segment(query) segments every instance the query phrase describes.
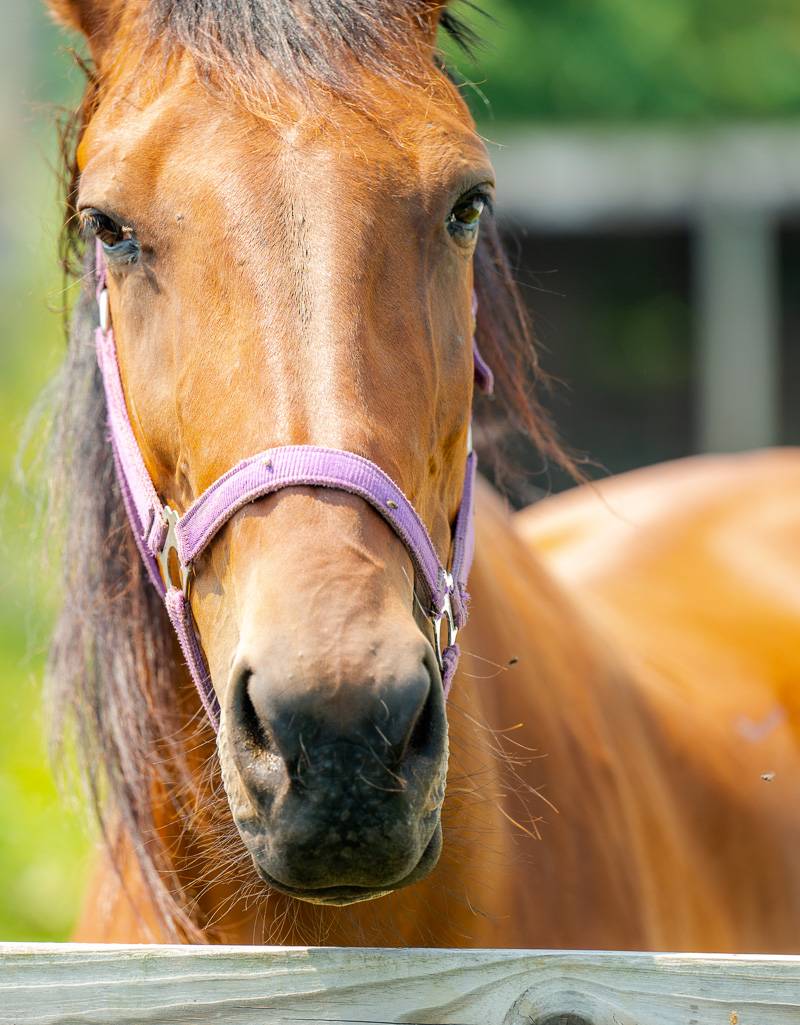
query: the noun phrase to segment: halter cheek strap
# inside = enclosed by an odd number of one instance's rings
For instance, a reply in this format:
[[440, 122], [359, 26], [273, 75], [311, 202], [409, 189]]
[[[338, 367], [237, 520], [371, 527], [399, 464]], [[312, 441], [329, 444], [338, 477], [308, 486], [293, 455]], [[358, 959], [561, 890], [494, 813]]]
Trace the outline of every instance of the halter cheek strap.
[[[96, 333], [97, 357], [105, 391], [110, 439], [122, 495], [136, 543], [152, 583], [160, 593], [204, 707], [215, 729], [219, 728], [219, 707], [187, 597], [192, 568], [222, 527], [246, 504], [288, 487], [305, 486], [333, 489], [356, 495], [372, 506], [396, 533], [411, 558], [424, 607], [432, 624], [437, 657], [447, 697], [458, 661], [457, 633], [467, 620], [467, 580], [474, 552], [474, 487], [477, 459], [471, 448], [467, 455], [462, 497], [453, 530], [449, 571], [442, 564], [424, 523], [396, 483], [374, 463], [352, 452], [315, 446], [279, 446], [243, 460], [218, 479], [181, 515], [160, 499], [151, 480], [132, 429], [123, 390], [109, 309], [104, 257], [99, 241], [96, 250], [96, 277], [99, 324]], [[486, 392], [492, 391], [492, 375], [473, 342], [476, 385]], [[446, 630], [446, 644], [441, 637], [443, 623]]]

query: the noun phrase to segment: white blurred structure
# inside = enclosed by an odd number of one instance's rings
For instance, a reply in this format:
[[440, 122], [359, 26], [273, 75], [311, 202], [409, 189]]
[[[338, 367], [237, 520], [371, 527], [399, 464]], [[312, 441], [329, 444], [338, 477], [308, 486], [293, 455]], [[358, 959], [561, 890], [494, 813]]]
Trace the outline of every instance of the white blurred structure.
[[759, 125], [689, 131], [606, 128], [594, 130], [523, 130], [489, 146], [498, 175], [500, 216], [509, 221], [548, 231], [565, 232], [631, 226], [685, 226], [696, 238], [694, 269], [697, 312], [695, 375], [699, 410], [699, 451], [735, 451], [778, 442], [778, 387], [779, 383], [777, 229], [781, 217], [800, 210], [800, 127]]

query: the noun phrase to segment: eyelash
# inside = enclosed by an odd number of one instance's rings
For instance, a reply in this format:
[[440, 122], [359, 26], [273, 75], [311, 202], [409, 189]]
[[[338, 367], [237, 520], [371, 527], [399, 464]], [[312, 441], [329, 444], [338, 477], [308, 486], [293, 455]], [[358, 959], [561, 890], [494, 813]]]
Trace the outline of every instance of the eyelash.
[[142, 248], [131, 227], [120, 224], [103, 212], [93, 208], [89, 208], [80, 212], [82, 234], [87, 238], [93, 237], [99, 240], [107, 257], [115, 262], [122, 264], [132, 264], [137, 262]]

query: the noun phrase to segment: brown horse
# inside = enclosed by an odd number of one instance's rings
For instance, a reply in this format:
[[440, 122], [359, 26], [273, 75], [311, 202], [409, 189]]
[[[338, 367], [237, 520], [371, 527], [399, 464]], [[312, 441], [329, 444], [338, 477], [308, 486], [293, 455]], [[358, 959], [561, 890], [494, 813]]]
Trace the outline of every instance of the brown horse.
[[[70, 726], [106, 840], [77, 938], [95, 940], [794, 950], [800, 913], [800, 804], [797, 800], [800, 637], [800, 459], [789, 453], [687, 462], [580, 489], [513, 517], [487, 484], [479, 488], [471, 618], [451, 699], [445, 704], [429, 624], [415, 598], [414, 571], [404, 546], [365, 501], [341, 492], [292, 487], [247, 505], [221, 531], [197, 567], [190, 601], [223, 716], [217, 745], [127, 523], [106, 432], [104, 398], [91, 340], [95, 320], [93, 247], [87, 247], [56, 426], [56, 497], [67, 520], [64, 605], [50, 667], [58, 722]], [[87, 35], [94, 65], [80, 117], [68, 209], [68, 244], [78, 227], [103, 243], [123, 389], [138, 444], [160, 496], [181, 511], [237, 461], [274, 445], [318, 444], [359, 453], [390, 473], [419, 511], [444, 561], [461, 492], [472, 399], [471, 294], [479, 294], [478, 343], [496, 373], [500, 401], [480, 407], [485, 442], [497, 437], [501, 410], [549, 455], [569, 466], [527, 388], [537, 371], [522, 312], [491, 221], [492, 170], [465, 105], [436, 54], [436, 30], [465, 33], [436, 0], [53, 0], [58, 17]]]

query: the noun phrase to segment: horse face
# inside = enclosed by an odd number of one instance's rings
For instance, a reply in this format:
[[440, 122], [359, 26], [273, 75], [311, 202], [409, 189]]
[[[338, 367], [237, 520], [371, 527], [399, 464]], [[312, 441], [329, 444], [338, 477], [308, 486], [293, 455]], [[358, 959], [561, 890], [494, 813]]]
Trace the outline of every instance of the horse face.
[[[238, 460], [277, 445], [321, 445], [357, 452], [378, 464], [402, 487], [427, 525], [442, 560], [447, 561], [452, 523], [462, 492], [472, 390], [471, 260], [479, 214], [493, 180], [485, 151], [455, 90], [433, 69], [429, 89], [368, 82], [374, 105], [369, 114], [334, 96], [274, 105], [266, 118], [208, 91], [184, 58], [157, 92], [116, 69], [80, 146], [82, 217], [105, 244], [111, 309], [129, 412], [148, 469], [163, 498], [181, 511]], [[427, 619], [414, 596], [414, 572], [406, 550], [384, 521], [360, 498], [319, 489], [292, 488], [254, 503], [235, 515], [204, 556], [191, 587], [192, 607], [222, 710], [219, 750], [232, 815], [263, 879], [298, 898], [340, 905], [386, 893], [426, 875], [438, 859], [447, 757], [447, 732], [442, 686]]]

